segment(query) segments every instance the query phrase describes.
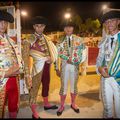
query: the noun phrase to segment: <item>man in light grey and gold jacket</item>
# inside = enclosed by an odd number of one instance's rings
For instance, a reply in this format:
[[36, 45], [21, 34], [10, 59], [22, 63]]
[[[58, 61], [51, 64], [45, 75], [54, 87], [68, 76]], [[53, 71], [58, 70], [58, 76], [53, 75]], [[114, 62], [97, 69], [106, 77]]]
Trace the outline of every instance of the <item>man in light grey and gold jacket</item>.
[[116, 118], [120, 118], [120, 32], [118, 26], [120, 22], [120, 11], [110, 10], [112, 11], [110, 11], [106, 13], [102, 16], [102, 22], [106, 29], [106, 33], [107, 33], [103, 40], [99, 43], [99, 53], [97, 59], [96, 66], [97, 64], [97, 73], [101, 75], [101, 87], [102, 99], [104, 107], [103, 117], [106, 118], [112, 118], [114, 117], [113, 112], [113, 105], [115, 105], [115, 116]]

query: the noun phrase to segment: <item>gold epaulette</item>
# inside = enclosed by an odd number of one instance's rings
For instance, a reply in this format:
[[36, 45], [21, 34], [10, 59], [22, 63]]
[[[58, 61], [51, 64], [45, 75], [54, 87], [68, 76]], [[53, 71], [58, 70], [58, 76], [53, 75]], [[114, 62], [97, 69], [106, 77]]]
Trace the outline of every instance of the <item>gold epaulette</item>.
[[58, 43], [62, 43], [64, 41], [65, 37], [65, 35], [61, 35], [63, 36], [60, 36]]
[[29, 42], [32, 43], [34, 42], [36, 38], [34, 34], [31, 34], [28, 39], [29, 39]]
[[73, 36], [75, 40], [80, 40], [82, 43], [83, 39], [83, 38], [78, 36], [74, 34], [71, 36]]
[[47, 39], [49, 41], [53, 40], [52, 39], [46, 35], [44, 34], [43, 34], [46, 40]]

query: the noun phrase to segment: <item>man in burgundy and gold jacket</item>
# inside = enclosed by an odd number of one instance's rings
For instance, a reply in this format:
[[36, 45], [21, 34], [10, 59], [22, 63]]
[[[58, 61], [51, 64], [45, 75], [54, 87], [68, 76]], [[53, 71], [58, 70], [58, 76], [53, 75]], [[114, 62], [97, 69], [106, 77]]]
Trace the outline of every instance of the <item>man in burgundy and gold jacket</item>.
[[[51, 105], [48, 100], [49, 91], [50, 77], [50, 69], [51, 63], [53, 63], [57, 57], [56, 58], [55, 53], [57, 56], [57, 50], [55, 46], [50, 39], [50, 38], [43, 34], [43, 32], [47, 24], [47, 20], [44, 17], [38, 16], [32, 20], [32, 24], [35, 31], [34, 34], [32, 34], [28, 40], [25, 40], [23, 49], [25, 50], [24, 55], [24, 57], [26, 73], [28, 75], [30, 74], [32, 78], [32, 87], [30, 90], [30, 103], [31, 109], [33, 113], [32, 117], [33, 116], [35, 118], [39, 118], [39, 115], [37, 111], [36, 110], [37, 105], [36, 104], [36, 100], [39, 88], [42, 82], [42, 95], [44, 103], [44, 110], [55, 109], [59, 108], [55, 105]], [[29, 61], [28, 63], [29, 56], [31, 56], [33, 60], [33, 63], [32, 68], [28, 66]], [[32, 69], [31, 72], [28, 70]], [[27, 83], [29, 83], [28, 81]]]

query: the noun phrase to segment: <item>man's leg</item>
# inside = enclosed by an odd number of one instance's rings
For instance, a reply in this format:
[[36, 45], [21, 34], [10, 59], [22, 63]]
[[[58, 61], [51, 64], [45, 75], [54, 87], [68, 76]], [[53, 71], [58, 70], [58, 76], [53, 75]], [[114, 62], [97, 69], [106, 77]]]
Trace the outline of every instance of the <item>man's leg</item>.
[[6, 99], [6, 86], [4, 86], [0, 91], [0, 118], [4, 118], [4, 112]]
[[37, 109], [37, 106], [36, 101], [39, 89], [40, 85], [41, 85], [41, 81], [42, 71], [36, 75], [32, 78], [32, 87], [29, 94], [30, 98], [29, 101], [30, 99], [29, 103], [30, 101], [30, 105], [32, 112], [32, 117], [35, 118], [39, 118], [39, 114], [36, 109]]
[[60, 94], [59, 92], [60, 96], [60, 107], [57, 112], [57, 114], [59, 117], [62, 113], [64, 109], [64, 105], [66, 97], [68, 84], [69, 76], [69, 65], [66, 64], [65, 66], [62, 66], [61, 71], [61, 83]]
[[7, 91], [8, 103], [9, 117], [12, 118], [17, 118], [18, 106], [18, 101], [19, 97], [18, 99], [19, 95], [18, 86], [18, 82], [16, 77], [10, 77], [12, 78], [8, 78], [10, 79], [8, 80], [6, 85]]
[[111, 83], [114, 93], [114, 100], [115, 108], [115, 112], [116, 118], [120, 118], [120, 85], [116, 82], [114, 78], [112, 80], [112, 85]]
[[44, 106], [50, 107], [51, 106], [49, 102], [48, 101], [49, 85], [50, 83], [50, 64], [45, 63], [44, 67], [41, 81], [42, 83], [42, 95], [44, 103]]
[[78, 78], [78, 74], [79, 72], [77, 67], [72, 65], [71, 64], [70, 75], [70, 82], [71, 94], [70, 92], [71, 98], [71, 108], [77, 113], [79, 113], [79, 109], [75, 103], [76, 98], [77, 94], [77, 86]]
[[105, 118], [112, 118], [113, 116], [113, 90], [111, 86], [111, 79], [109, 78], [102, 78], [101, 82], [102, 82], [101, 86], [102, 94], [102, 98], [104, 107], [104, 111], [103, 116]]
[[47, 110], [52, 109], [56, 109], [59, 108], [55, 105], [51, 105], [49, 102], [48, 97], [49, 92], [50, 78], [50, 64], [46, 63], [45, 63], [44, 67], [41, 81], [42, 83], [42, 95], [44, 103], [44, 109]]
[[58, 108], [57, 115], [60, 116], [61, 115], [64, 109], [64, 105], [66, 97], [66, 93], [65, 95], [60, 95], [60, 105], [61, 103], [59, 110]]

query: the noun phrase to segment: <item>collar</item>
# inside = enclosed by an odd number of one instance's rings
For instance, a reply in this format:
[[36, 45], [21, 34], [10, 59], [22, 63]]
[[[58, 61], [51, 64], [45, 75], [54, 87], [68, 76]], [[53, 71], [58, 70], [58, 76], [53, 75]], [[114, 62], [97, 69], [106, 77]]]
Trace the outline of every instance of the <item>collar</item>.
[[39, 34], [35, 32], [36, 33], [34, 33], [36, 37], [40, 37], [44, 34]]
[[35, 36], [35, 41], [40, 38], [43, 37], [43, 34], [39, 34], [35, 32], [34, 34]]
[[118, 36], [118, 35], [120, 32], [120, 31], [115, 34], [113, 35], [108, 35], [110, 40], [110, 38], [114, 38], [114, 40], [117, 40]]
[[66, 36], [67, 40], [69, 37], [71, 41], [72, 39], [72, 35], [68, 36], [67, 34]]

